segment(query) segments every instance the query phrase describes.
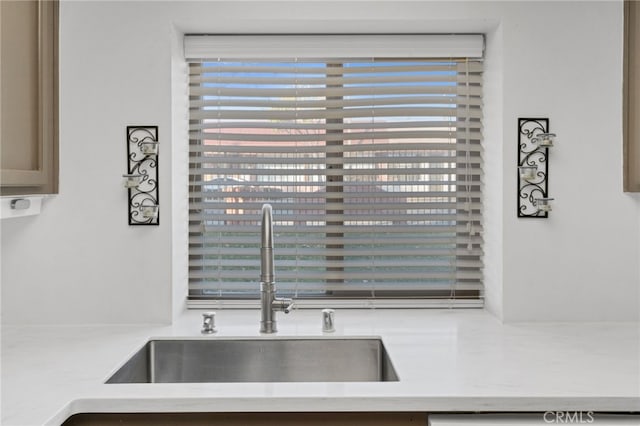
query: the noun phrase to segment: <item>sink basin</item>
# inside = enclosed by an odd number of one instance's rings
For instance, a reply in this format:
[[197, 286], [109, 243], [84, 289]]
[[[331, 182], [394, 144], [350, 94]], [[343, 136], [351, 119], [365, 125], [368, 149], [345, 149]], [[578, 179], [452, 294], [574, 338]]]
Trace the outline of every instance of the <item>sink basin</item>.
[[398, 381], [397, 376], [380, 338], [279, 338], [275, 339], [207, 339], [151, 340], [130, 358], [106, 383], [186, 383], [209, 382], [309, 382]]

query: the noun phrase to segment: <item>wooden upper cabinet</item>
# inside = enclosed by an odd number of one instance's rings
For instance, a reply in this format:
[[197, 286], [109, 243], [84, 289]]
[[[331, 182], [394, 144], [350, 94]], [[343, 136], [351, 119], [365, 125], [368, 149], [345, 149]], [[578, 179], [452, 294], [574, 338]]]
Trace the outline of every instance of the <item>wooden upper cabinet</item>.
[[624, 4], [624, 52], [623, 119], [624, 161], [624, 191], [631, 192], [640, 192], [640, 3], [634, 0], [630, 1], [626, 0]]
[[57, 60], [58, 38], [58, 2], [50, 0], [0, 0], [0, 30], [1, 36], [0, 59], [0, 187], [2, 195], [43, 194], [57, 193], [58, 187], [57, 144], [58, 140], [58, 67]]

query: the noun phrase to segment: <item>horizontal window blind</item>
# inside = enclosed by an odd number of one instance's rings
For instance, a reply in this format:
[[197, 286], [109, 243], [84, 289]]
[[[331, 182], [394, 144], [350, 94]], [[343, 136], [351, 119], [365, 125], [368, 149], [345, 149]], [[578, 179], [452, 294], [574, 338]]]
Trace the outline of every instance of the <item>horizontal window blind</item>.
[[189, 255], [189, 298], [241, 299], [259, 297], [259, 232], [261, 207], [265, 202], [274, 206], [275, 272], [279, 293], [303, 298], [407, 298], [480, 299], [482, 290], [481, 184], [482, 174], [481, 90], [482, 62], [471, 58], [399, 58], [395, 57], [345, 58], [231, 58], [212, 56], [189, 60], [190, 92]]

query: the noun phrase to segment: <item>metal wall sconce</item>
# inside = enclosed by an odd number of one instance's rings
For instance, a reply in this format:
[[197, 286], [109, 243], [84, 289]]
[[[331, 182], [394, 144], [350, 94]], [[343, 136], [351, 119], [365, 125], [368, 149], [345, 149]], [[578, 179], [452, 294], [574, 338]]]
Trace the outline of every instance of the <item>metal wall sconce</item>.
[[548, 197], [548, 186], [549, 166], [548, 162], [549, 148], [553, 147], [556, 135], [549, 132], [549, 118], [518, 118], [518, 144], [519, 148], [518, 157], [518, 217], [525, 218], [548, 218], [548, 212], [552, 210], [552, 203], [554, 199]]
[[159, 197], [158, 166], [158, 126], [127, 126], [126, 132], [128, 167], [128, 173], [123, 175], [124, 180], [123, 184], [128, 192], [128, 217], [129, 225], [159, 225]]

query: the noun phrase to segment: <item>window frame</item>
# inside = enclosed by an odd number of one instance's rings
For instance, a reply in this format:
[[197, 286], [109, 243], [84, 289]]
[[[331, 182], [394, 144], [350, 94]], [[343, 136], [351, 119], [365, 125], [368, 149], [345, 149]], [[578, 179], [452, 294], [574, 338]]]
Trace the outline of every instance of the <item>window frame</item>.
[[[449, 300], [425, 299], [416, 300], [398, 299], [386, 297], [382, 297], [374, 301], [368, 300], [346, 300], [330, 299], [330, 301], [326, 299], [309, 300], [299, 301], [298, 306], [305, 307], [320, 307], [330, 303], [335, 306], [361, 307], [374, 305], [384, 307], [419, 307], [432, 306], [436, 307], [452, 305]], [[191, 307], [201, 307], [213, 305], [223, 307], [237, 307], [242, 308], [252, 306], [257, 306], [258, 300], [235, 300], [219, 299], [207, 300], [189, 299], [187, 303]], [[477, 299], [459, 299], [455, 306], [466, 307], [482, 307], [482, 295], [479, 295]]]

